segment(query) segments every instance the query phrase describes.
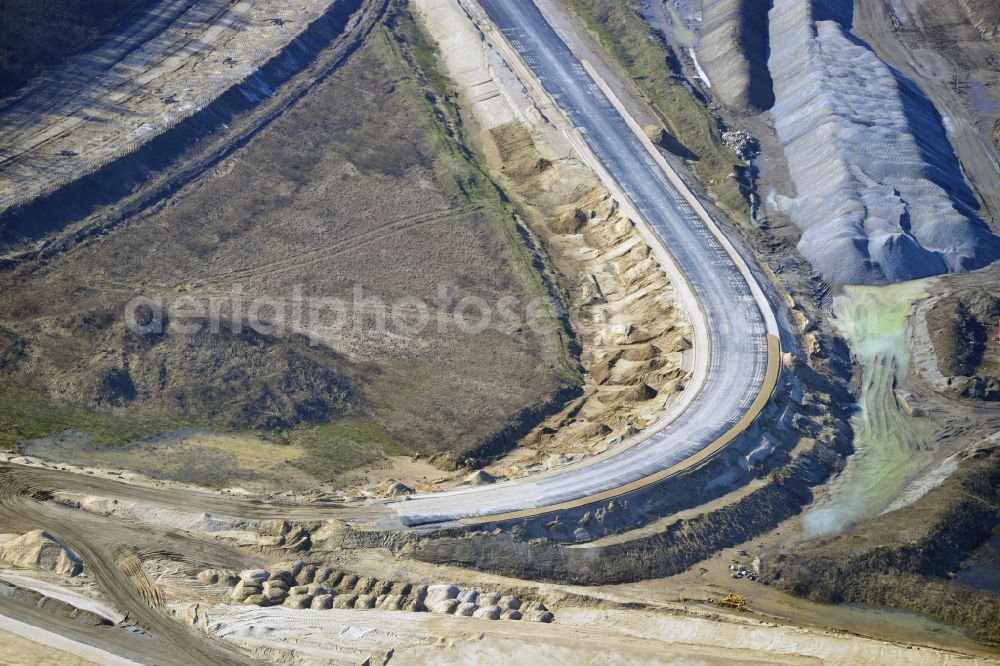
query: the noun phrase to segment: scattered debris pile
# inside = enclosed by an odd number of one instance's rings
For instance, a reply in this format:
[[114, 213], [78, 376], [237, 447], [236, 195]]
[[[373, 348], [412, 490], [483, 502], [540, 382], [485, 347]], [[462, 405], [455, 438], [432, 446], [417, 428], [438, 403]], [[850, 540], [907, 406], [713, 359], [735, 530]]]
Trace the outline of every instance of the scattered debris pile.
[[758, 573], [749, 569], [746, 565], [739, 563], [735, 563], [730, 565], [729, 569], [731, 573], [731, 578], [736, 579], [743, 579], [745, 578], [755, 582], [757, 581], [759, 577]]
[[680, 306], [675, 291], [653, 253], [631, 221], [602, 187], [594, 187], [562, 208], [561, 216], [551, 216], [545, 239], [559, 271], [579, 278], [570, 292], [570, 314], [581, 345], [581, 363], [585, 372], [583, 394], [530, 433], [522, 444], [537, 451], [536, 463], [555, 455], [592, 455], [610, 449], [654, 423], [685, 387], [690, 375], [691, 324]]
[[387, 498], [395, 498], [406, 497], [414, 492], [413, 488], [393, 479], [386, 479], [375, 486], [372, 491], [375, 496]]
[[731, 130], [723, 133], [722, 137], [725, 144], [739, 156], [744, 162], [748, 162], [756, 157], [760, 151], [760, 145], [757, 139], [747, 132], [742, 130]]

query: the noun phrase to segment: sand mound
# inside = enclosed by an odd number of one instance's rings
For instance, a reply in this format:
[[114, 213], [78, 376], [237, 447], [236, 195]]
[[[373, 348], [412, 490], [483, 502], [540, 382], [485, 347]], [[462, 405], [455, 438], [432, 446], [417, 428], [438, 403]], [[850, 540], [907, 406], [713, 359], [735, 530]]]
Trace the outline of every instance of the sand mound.
[[406, 485], [393, 479], [386, 479], [377, 485], [374, 489], [374, 493], [379, 497], [395, 498], [404, 497], [413, 493], [413, 489]]
[[35, 568], [63, 575], [76, 576], [83, 571], [83, 563], [79, 557], [50, 534], [42, 530], [34, 530], [0, 544], [0, 559], [5, 563], [16, 567]]

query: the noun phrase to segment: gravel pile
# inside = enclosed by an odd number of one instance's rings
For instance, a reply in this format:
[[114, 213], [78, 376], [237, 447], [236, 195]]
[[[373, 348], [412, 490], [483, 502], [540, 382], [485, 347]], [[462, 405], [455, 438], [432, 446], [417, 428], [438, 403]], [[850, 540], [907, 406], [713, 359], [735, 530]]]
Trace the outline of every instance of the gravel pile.
[[202, 582], [235, 581], [230, 590], [230, 600], [244, 605], [279, 606], [302, 610], [347, 609], [365, 609], [396, 610], [473, 617], [486, 620], [522, 620], [551, 623], [555, 616], [541, 602], [524, 602], [520, 598], [472, 589], [463, 589], [451, 584], [415, 585], [404, 582], [380, 580], [372, 577], [361, 577], [328, 567], [299, 561], [286, 566], [245, 570], [230, 578], [215, 570], [207, 570], [198, 575]]
[[778, 201], [803, 233], [798, 248], [827, 281], [840, 284], [878, 284], [979, 268], [1000, 257], [1000, 242], [975, 214], [976, 201], [964, 180], [938, 113], [916, 86], [891, 69], [836, 21], [821, 19], [840, 16], [838, 1], [776, 0], [770, 14], [770, 70], [774, 80], [776, 102], [772, 110], [779, 139], [783, 145], [798, 197]]

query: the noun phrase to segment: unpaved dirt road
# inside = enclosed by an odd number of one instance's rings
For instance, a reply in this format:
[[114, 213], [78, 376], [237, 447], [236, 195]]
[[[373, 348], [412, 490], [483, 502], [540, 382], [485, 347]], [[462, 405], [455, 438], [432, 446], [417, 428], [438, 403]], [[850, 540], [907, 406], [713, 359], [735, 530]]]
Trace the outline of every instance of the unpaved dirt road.
[[147, 525], [141, 527], [108, 521], [49, 501], [47, 492], [34, 489], [13, 477], [9, 468], [0, 472], [0, 522], [6, 530], [25, 531], [44, 528], [81, 556], [88, 572], [113, 604], [126, 615], [126, 621], [146, 629], [171, 648], [164, 656], [175, 663], [247, 664], [251, 662], [240, 653], [220, 643], [210, 641], [200, 634], [167, 616], [158, 604], [149, 602], [159, 597], [152, 582], [140, 579], [128, 566], [127, 555], [139, 551], [163, 551], [177, 553], [179, 558], [193, 563], [199, 562], [225, 564], [234, 567], [245, 566], [248, 555], [214, 542], [188, 539], [178, 531], [163, 530]]

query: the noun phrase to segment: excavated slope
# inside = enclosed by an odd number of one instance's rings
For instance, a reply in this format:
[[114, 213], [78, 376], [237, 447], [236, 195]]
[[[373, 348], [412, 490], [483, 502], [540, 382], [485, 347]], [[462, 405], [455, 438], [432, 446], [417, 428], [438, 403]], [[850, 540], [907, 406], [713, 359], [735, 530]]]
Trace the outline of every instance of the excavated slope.
[[754, 0], [705, 0], [703, 8], [703, 27], [697, 50], [699, 62], [711, 81], [713, 93], [720, 102], [731, 108], [742, 111], [756, 113], [769, 109], [775, 103], [771, 77], [767, 67], [768, 39], [768, 5]]

